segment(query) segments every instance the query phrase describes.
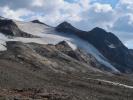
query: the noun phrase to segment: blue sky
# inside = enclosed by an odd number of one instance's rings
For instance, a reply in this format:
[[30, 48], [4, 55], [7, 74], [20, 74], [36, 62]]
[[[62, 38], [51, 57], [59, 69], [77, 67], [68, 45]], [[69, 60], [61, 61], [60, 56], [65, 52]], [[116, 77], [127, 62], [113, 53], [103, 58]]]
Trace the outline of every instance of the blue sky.
[[113, 8], [118, 2], [118, 0], [95, 0], [95, 2], [97, 2], [107, 4], [111, 4]]
[[55, 26], [64, 21], [68, 21], [69, 22], [76, 27], [83, 30], [90, 30], [95, 27], [100, 27], [112, 32], [116, 35], [122, 40], [124, 44], [130, 48], [133, 48], [132, 43], [133, 45], [133, 0], [0, 0], [0, 15], [4, 17], [25, 21], [29, 21], [34, 19], [38, 19], [43, 22], [52, 26]]
[[[114, 6], [120, 1], [118, 0], [91, 0], [91, 2], [94, 2], [92, 3], [97, 2], [104, 4], [111, 4], [112, 7], [116, 7]], [[73, 3], [77, 1], [79, 0], [64, 0], [71, 3]]]

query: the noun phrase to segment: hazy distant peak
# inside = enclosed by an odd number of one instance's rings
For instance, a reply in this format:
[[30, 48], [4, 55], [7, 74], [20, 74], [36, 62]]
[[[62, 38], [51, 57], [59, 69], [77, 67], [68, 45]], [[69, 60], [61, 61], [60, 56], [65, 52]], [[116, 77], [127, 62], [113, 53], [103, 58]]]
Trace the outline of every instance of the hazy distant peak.
[[40, 21], [41, 20], [35, 19], [37, 20], [33, 20], [30, 22], [41, 24], [48, 26], [48, 25]]

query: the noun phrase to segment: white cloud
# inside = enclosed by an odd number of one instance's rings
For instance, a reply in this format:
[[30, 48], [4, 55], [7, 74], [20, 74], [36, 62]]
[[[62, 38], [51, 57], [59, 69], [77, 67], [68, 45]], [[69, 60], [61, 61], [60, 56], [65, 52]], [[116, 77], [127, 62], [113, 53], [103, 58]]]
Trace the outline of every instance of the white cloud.
[[[46, 1], [40, 4], [43, 4], [42, 8], [41, 6], [42, 11], [40, 11], [45, 13], [41, 15], [36, 14], [30, 18], [33, 18], [31, 19], [35, 18], [40, 19], [42, 21], [43, 21], [48, 24], [52, 25], [56, 25], [60, 23], [61, 22], [67, 20], [65, 21], [78, 22], [83, 19], [81, 17], [81, 15], [80, 17], [81, 12], [87, 10], [89, 5], [89, 1], [87, 0], [81, 0], [77, 2], [71, 3], [67, 2], [63, 0], [59, 0], [55, 2], [55, 0], [44, 0]], [[85, 4], [83, 4], [83, 1], [87, 3]], [[38, 9], [40, 9], [40, 5], [39, 4]], [[40, 2], [38, 0], [36, 1]]]
[[99, 13], [104, 12], [104, 13], [108, 12], [113, 11], [113, 10], [110, 4], [106, 4], [94, 3], [92, 6], [92, 10], [93, 8], [95, 12]]
[[112, 28], [114, 28], [112, 29], [120, 32], [131, 32], [129, 33], [133, 32], [133, 14], [126, 14], [128, 15], [124, 15], [118, 18], [118, 19], [114, 24]]
[[27, 16], [34, 14], [33, 13], [33, 12], [23, 8], [24, 9], [13, 10], [8, 7], [9, 6], [4, 6], [6, 7], [0, 7], [0, 12], [2, 15], [3, 16], [7, 18], [9, 18], [19, 20], [24, 20], [20, 17]]
[[87, 30], [91, 29], [95, 27], [99, 27], [103, 28], [108, 29], [108, 27], [111, 27], [113, 22], [115, 21], [115, 12], [111, 6], [110, 4], [103, 4], [99, 3], [96, 3], [89, 5], [89, 9], [80, 13], [81, 19], [83, 19], [78, 22], [75, 22], [75, 24], [78, 28], [82, 29]]
[[131, 0], [120, 0], [121, 5], [122, 4], [126, 4], [130, 5], [133, 4], [133, 1]]
[[36, 7], [42, 7], [44, 3], [43, 1], [45, 0], [33, 0], [31, 4], [31, 6]]
[[90, 0], [78, 0], [80, 1], [77, 0], [77, 1], [82, 8], [84, 10], [88, 10], [89, 8]]

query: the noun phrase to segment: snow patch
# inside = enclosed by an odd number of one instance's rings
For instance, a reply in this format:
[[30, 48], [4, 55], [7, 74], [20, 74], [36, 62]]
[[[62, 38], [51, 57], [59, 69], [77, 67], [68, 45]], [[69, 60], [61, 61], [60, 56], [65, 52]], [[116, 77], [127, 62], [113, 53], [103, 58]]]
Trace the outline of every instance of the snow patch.
[[4, 35], [1, 33], [0, 34], [0, 51], [4, 51], [7, 50], [6, 46], [6, 42], [8, 38]]
[[78, 49], [77, 48], [77, 46], [73, 43], [69, 41], [66, 41], [70, 47], [74, 50]]
[[45, 32], [47, 34], [52, 34], [50, 33], [55, 32], [53, 30], [54, 28], [48, 26], [43, 24], [35, 23], [31, 22], [27, 22], [15, 21], [15, 22], [21, 30], [25, 32], [33, 35], [40, 36], [40, 37], [44, 36]]
[[89, 79], [99, 81], [111, 84], [117, 86], [121, 86], [127, 88], [133, 89], [133, 86], [131, 86], [123, 84], [116, 82], [109, 81], [100, 79], [86, 78]]
[[111, 44], [107, 46], [111, 48], [113, 48], [111, 49], [116, 48], [114, 44]]
[[105, 42], [108, 47], [113, 49], [116, 48], [115, 44], [113, 44], [110, 42], [111, 41], [105, 40]]

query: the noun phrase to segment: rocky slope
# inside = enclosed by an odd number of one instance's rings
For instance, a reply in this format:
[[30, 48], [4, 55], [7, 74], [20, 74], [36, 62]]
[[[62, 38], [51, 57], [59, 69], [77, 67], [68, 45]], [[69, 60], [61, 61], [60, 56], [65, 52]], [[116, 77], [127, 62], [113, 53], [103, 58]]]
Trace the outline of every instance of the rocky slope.
[[[132, 92], [133, 94], [132, 86], [133, 80], [124, 75], [113, 75], [113, 74], [102, 71], [102, 72], [96, 68], [93, 68], [89, 61], [91, 62], [93, 58], [86, 57], [89, 64], [85, 63], [84, 58], [85, 54], [84, 56], [71, 56], [77, 54], [81, 51], [79, 50], [78, 49], [77, 53], [69, 53], [71, 54], [67, 53], [73, 50], [68, 46], [67, 42], [62, 42], [56, 45], [57, 46], [51, 45], [42, 45], [34, 43], [28, 43], [16, 42], [12, 41], [14, 42], [7, 42], [7, 51], [1, 51], [0, 54], [0, 87], [1, 91], [0, 94], [0, 98], [5, 99], [3, 98], [13, 99], [17, 99], [19, 100], [27, 98], [28, 100], [32, 99], [36, 99], [57, 100], [88, 100], [88, 98], [91, 100], [98, 100], [96, 99], [107, 100], [105, 99], [115, 100], [123, 98], [125, 100], [132, 100]], [[124, 85], [119, 85], [119, 84], [123, 84]], [[67, 49], [63, 49], [66, 48], [67, 46]], [[114, 83], [111, 82], [113, 81]]]
[[130, 54], [133, 55], [133, 50], [131, 49], [129, 49]]
[[5, 19], [0, 19], [0, 32], [6, 34], [4, 35], [13, 36], [26, 37], [33, 37], [33, 36], [22, 31], [21, 31], [15, 23], [16, 22], [11, 21], [13, 20]]
[[[82, 62], [78, 62], [77, 58], [75, 57], [68, 56], [68, 55], [59, 50], [59, 48], [58, 44], [55, 46], [58, 46], [58, 50], [54, 45], [41, 45], [34, 43], [25, 44], [21, 42], [17, 42], [13, 41], [11, 42], [7, 42], [7, 51], [4, 51], [0, 52], [0, 61], [1, 71], [2, 75], [0, 77], [2, 84], [3, 82], [3, 87], [10, 86], [17, 86], [21, 85], [25, 87], [32, 86], [32, 87], [35, 86], [38, 82], [39, 81], [35, 81], [34, 83], [31, 83], [35, 80], [33, 79], [38, 80], [37, 77], [42, 77], [47, 75], [47, 73], [52, 74], [69, 74], [73, 73], [85, 74], [93, 72], [102, 73], [101, 71], [95, 68], [91, 67], [91, 65]], [[88, 57], [89, 60], [91, 61], [91, 58]], [[18, 85], [14, 84], [17, 83], [18, 83]], [[76, 53], [72, 53], [73, 55]], [[9, 82], [6, 83], [6, 80], [7, 81]], [[81, 56], [78, 57], [81, 58]], [[27, 80], [28, 78], [28, 82]]]

